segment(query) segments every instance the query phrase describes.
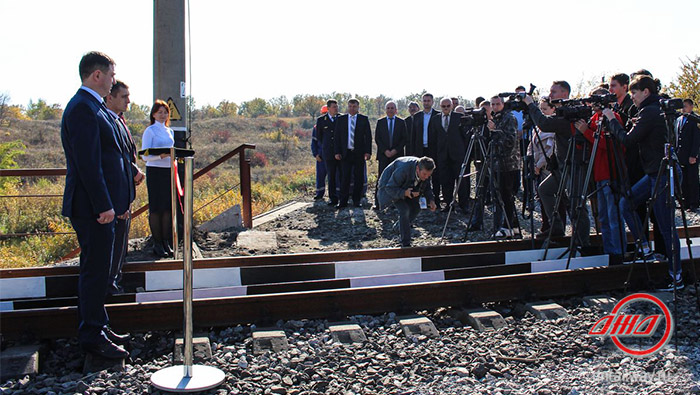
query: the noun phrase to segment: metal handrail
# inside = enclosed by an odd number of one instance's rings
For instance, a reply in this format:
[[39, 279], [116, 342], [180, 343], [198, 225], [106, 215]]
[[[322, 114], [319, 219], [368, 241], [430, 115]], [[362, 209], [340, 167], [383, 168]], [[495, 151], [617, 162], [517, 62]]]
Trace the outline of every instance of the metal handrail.
[[[242, 198], [242, 214], [244, 227], [252, 228], [252, 204], [251, 187], [250, 160], [245, 158], [245, 150], [250, 149], [256, 149], [255, 144], [240, 144], [239, 146], [198, 171], [194, 174], [193, 181], [202, 176], [234, 156], [239, 155], [240, 186]], [[35, 177], [66, 176], [66, 168], [45, 168], [43, 169], [0, 169], [0, 177]], [[132, 212], [132, 219], [138, 216], [147, 210], [149, 206], [147, 202], [145, 205]], [[73, 258], [81, 251], [79, 247], [62, 258], [62, 260]], [[33, 235], [55, 235], [64, 233], [45, 232], [32, 234]], [[4, 235], [0, 234], [0, 237], [7, 236], [14, 236], [11, 234]], [[41, 197], [39, 195], [26, 197]], [[19, 196], [4, 196], [7, 197], [21, 197]], [[55, 197], [46, 195], [46, 197]]]

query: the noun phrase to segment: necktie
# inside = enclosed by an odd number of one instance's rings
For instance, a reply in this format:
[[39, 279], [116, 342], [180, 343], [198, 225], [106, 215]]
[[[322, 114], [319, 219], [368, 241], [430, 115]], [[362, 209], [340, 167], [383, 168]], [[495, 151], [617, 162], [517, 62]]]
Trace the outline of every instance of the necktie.
[[447, 131], [448, 129], [448, 123], [449, 117], [445, 115], [443, 115], [443, 122], [444, 130]]
[[356, 124], [356, 120], [355, 116], [351, 116], [350, 121], [349, 139], [348, 146], [349, 149], [352, 150], [354, 149], [354, 135]]
[[393, 140], [394, 118], [390, 118], [389, 121], [389, 146], [391, 147], [393, 144]]
[[120, 122], [125, 130], [131, 144], [131, 148], [134, 152], [133, 153], [133, 160], [135, 163], [136, 159], [136, 153], [134, 147], [135, 147], [135, 143], [128, 127], [124, 119], [123, 114], [119, 114], [118, 122]]

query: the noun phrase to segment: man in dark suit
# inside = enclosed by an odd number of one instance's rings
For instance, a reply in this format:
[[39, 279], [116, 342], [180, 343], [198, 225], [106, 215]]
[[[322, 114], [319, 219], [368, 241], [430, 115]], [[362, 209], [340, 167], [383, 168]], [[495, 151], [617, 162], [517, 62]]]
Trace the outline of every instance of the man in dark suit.
[[321, 149], [321, 153], [320, 158], [325, 166], [326, 172], [328, 179], [329, 205], [334, 206], [338, 204], [338, 187], [337, 182], [340, 178], [340, 163], [335, 159], [334, 140], [334, 130], [338, 113], [338, 105], [337, 101], [333, 99], [329, 99], [326, 104], [327, 108], [327, 113], [317, 118], [316, 127], [318, 137], [320, 141]]
[[696, 122], [684, 114], [689, 114], [693, 112], [694, 103], [690, 98], [683, 101], [683, 115], [677, 118], [675, 128], [678, 161], [682, 169], [682, 191], [686, 207], [689, 211], [693, 211], [697, 210], [700, 203], [699, 194], [700, 190], [698, 168], [698, 159], [700, 147], [700, 131]]
[[[404, 155], [404, 151], [406, 136], [406, 128], [404, 120], [396, 116], [397, 108], [395, 101], [388, 101], [385, 106], [386, 116], [377, 120], [375, 131], [375, 140], [377, 147], [378, 173], [377, 182], [385, 168], [395, 159]], [[376, 192], [375, 193], [375, 206], [378, 207]]]
[[[413, 117], [414, 120], [412, 130], [413, 140], [412, 155], [418, 157], [426, 156], [436, 161], [437, 159], [437, 148], [433, 136], [431, 136], [428, 128], [430, 119], [440, 113], [432, 108], [434, 101], [433, 95], [429, 93], [425, 93], [422, 97], [423, 111], [416, 113]], [[436, 202], [439, 207], [440, 201], [440, 193], [439, 170], [437, 167], [432, 174], [431, 180], [432, 186], [431, 186]]]
[[393, 204], [399, 212], [398, 226], [400, 231], [400, 241], [402, 247], [411, 247], [411, 223], [417, 216], [421, 209], [421, 199], [425, 199], [423, 209], [428, 207], [434, 212], [436, 206], [430, 185], [429, 179], [435, 168], [435, 164], [433, 160], [427, 157], [420, 158], [409, 156], [400, 158], [391, 163], [380, 176], [378, 184], [378, 201], [380, 210], [384, 210]]
[[417, 102], [411, 101], [408, 105], [408, 110], [410, 115], [404, 119], [406, 126], [406, 140], [405, 155], [412, 155], [414, 145], [413, 140], [414, 140], [413, 131], [413, 124], [414, 120], [413, 116], [421, 110]]
[[[136, 163], [137, 152], [135, 143], [123, 117], [123, 113], [127, 111], [130, 101], [129, 97], [130, 95], [129, 88], [123, 81], [117, 81], [112, 87], [109, 95], [104, 96], [104, 101], [109, 114], [114, 120], [117, 126], [122, 146], [126, 148], [131, 164], [131, 173], [133, 176], [133, 183], [129, 183], [129, 202], [132, 203], [135, 198], [135, 187], [141, 184], [145, 178], [145, 174], [140, 170]], [[121, 270], [126, 257], [128, 248], [129, 232], [131, 220], [131, 214], [129, 210], [126, 214], [115, 217], [115, 240], [113, 252], [108, 293], [114, 294], [123, 292], [123, 288], [118, 284], [121, 282], [122, 274]]]
[[341, 161], [342, 170], [340, 196], [337, 208], [341, 209], [347, 207], [350, 191], [350, 183], [351, 177], [354, 182], [352, 194], [354, 205], [361, 208], [361, 199], [363, 194], [364, 174], [365, 163], [371, 156], [372, 145], [371, 130], [368, 117], [359, 113], [359, 101], [353, 98], [348, 101], [348, 114], [338, 117], [336, 121], [334, 147], [336, 160]]
[[[458, 179], [468, 143], [466, 132], [460, 126], [461, 115], [452, 111], [452, 100], [444, 97], [440, 102], [441, 113], [431, 118], [429, 126], [430, 133], [434, 136], [437, 149], [437, 165], [441, 168], [439, 181], [441, 185], [444, 199], [447, 204], [441, 211], [448, 211], [453, 198], [455, 183]], [[457, 192], [459, 205], [463, 212], [467, 212], [469, 195], [468, 182], [462, 181]]]
[[129, 353], [115, 343], [124, 343], [129, 340], [113, 333], [108, 326], [109, 321], [104, 305], [108, 287], [115, 233], [115, 216], [123, 216], [129, 212], [130, 192], [134, 182], [131, 172], [131, 159], [120, 138], [117, 126], [105, 106], [102, 98], [108, 95], [114, 82], [114, 61], [103, 53], [91, 52], [83, 56], [78, 69], [83, 85], [66, 106], [61, 123], [61, 137], [66, 159], [67, 170], [63, 200], [62, 214], [69, 218], [75, 230], [81, 250], [78, 290], [78, 315], [79, 319], [78, 340], [84, 351], [108, 358], [125, 358]]

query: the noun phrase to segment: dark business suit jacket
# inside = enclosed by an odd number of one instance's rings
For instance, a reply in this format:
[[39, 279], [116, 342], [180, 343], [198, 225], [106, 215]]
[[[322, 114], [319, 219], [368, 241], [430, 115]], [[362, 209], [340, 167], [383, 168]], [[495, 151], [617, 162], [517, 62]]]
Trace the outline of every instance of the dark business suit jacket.
[[330, 114], [325, 114], [317, 118], [316, 123], [316, 131], [321, 149], [321, 156], [324, 161], [332, 159], [335, 155], [334, 148], [334, 132], [335, 122], [332, 121]]
[[381, 175], [378, 182], [378, 201], [380, 209], [384, 209], [388, 207], [397, 200], [406, 199], [404, 194], [407, 189], [411, 188], [415, 191], [420, 192], [420, 195], [425, 196], [427, 201], [431, 202], [435, 200], [430, 185], [430, 177], [425, 181], [417, 181], [416, 176], [416, 168], [420, 159], [412, 156], [406, 156], [395, 160], [389, 165]]
[[[388, 118], [386, 117], [380, 118], [377, 122], [375, 132], [375, 141], [377, 145], [377, 159], [381, 162], [388, 162], [404, 155], [404, 150], [406, 142], [406, 125], [404, 120], [395, 116], [394, 121], [393, 137], [390, 142], [388, 123]], [[397, 154], [390, 158], [386, 157], [384, 151], [395, 149], [397, 150]]]
[[453, 161], [463, 161], [465, 155], [468, 142], [466, 132], [462, 130], [459, 125], [461, 117], [460, 113], [451, 112], [448, 129], [446, 132], [442, 124], [442, 113], [437, 114], [431, 118], [429, 126], [429, 132], [433, 137], [437, 147], [437, 158], [438, 162], [443, 162], [449, 159]]
[[[424, 116], [423, 110], [413, 115], [413, 125], [412, 129], [413, 141], [413, 150], [411, 154], [418, 157], [422, 156], [423, 150], [423, 120]], [[432, 146], [430, 142], [431, 141], [430, 130], [429, 131], [428, 144], [429, 152], [429, 156], [434, 159], [436, 159], [437, 151], [436, 147]], [[433, 108], [431, 117], [440, 113]]]
[[700, 131], [695, 121], [688, 119], [683, 115], [676, 120], [675, 131], [677, 135], [677, 153], [678, 159], [681, 165], [688, 165], [690, 157], [698, 158], [700, 147]]
[[[357, 114], [354, 138], [354, 152], [355, 156], [362, 156], [365, 154], [371, 155], [372, 149], [372, 142], [371, 129], [368, 117], [361, 114]], [[343, 159], [347, 159], [348, 149], [348, 114], [344, 114], [336, 119], [336, 124], [334, 132], [334, 144], [335, 154], [340, 154]]]
[[406, 127], [406, 134], [405, 151], [405, 155], [413, 155], [413, 121], [413, 117], [408, 115], [404, 120]]
[[[129, 160], [130, 164], [128, 168], [129, 172], [129, 179], [132, 180], [129, 184], [129, 203], [133, 202], [135, 199], [136, 191], [136, 187], [133, 180], [136, 174], [140, 171], [136, 162], [137, 150], [130, 132], [124, 120], [123, 121], [118, 114], [117, 117], [112, 116], [118, 128], [118, 133], [119, 131], [123, 150]], [[113, 115], [110, 112], [109, 115]]]
[[134, 182], [129, 169], [131, 165], [128, 155], [121, 145], [116, 125], [111, 117], [96, 98], [83, 89], [79, 89], [67, 105], [63, 115], [61, 130], [62, 144], [65, 152], [67, 169], [62, 211], [63, 216], [84, 219], [94, 219], [102, 212], [114, 209], [116, 215], [121, 215], [130, 207], [129, 184]]

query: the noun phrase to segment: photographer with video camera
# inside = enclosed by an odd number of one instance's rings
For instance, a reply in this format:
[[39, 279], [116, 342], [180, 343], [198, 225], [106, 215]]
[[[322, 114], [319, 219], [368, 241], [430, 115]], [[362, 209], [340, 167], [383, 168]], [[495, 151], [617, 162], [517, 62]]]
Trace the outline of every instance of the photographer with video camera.
[[[503, 203], [506, 221], [494, 235], [495, 238], [520, 237], [519, 223], [514, 203], [515, 181], [520, 170], [521, 163], [520, 144], [518, 144], [517, 127], [517, 120], [510, 110], [505, 110], [503, 99], [499, 96], [492, 96], [491, 105], [494, 112], [493, 120], [490, 120], [487, 124], [497, 160], [495, 171], [497, 175], [498, 188]], [[503, 217], [500, 205], [496, 207], [495, 220], [499, 220]]]
[[[547, 216], [551, 222], [550, 232], [553, 237], [560, 237], [564, 235], [564, 219], [555, 214], [556, 196], [560, 182], [563, 178], [567, 185], [571, 185], [571, 174], [560, 174], [566, 160], [570, 141], [574, 132], [573, 124], [567, 117], [555, 116], [547, 116], [542, 113], [530, 95], [526, 95], [523, 101], [527, 104], [530, 117], [538, 128], [542, 131], [555, 133], [556, 169], [549, 169], [552, 173], [539, 185], [538, 192]], [[584, 204], [576, 224], [577, 237], [582, 247], [590, 246], [590, 223], [587, 209]], [[560, 100], [569, 98], [571, 88], [567, 81], [553, 81], [550, 91], [550, 100]], [[579, 191], [568, 191], [571, 198], [570, 207], [577, 207], [578, 203], [575, 197], [579, 195]], [[582, 168], [579, 166], [574, 175], [576, 180], [581, 178]], [[544, 238], [548, 235], [537, 234], [535, 238]]]
[[658, 93], [658, 82], [647, 75], [640, 75], [635, 77], [629, 87], [632, 99], [638, 110], [636, 122], [629, 132], [624, 129], [611, 109], [606, 109], [602, 112], [608, 120], [611, 134], [625, 146], [638, 143], [645, 174], [631, 189], [630, 200], [623, 198], [620, 203], [620, 209], [630, 230], [636, 239], [640, 241], [644, 259], [648, 261], [663, 260], [650, 247], [643, 230], [644, 225], [635, 212], [636, 207], [650, 199], [657, 183], [659, 184], [658, 193], [652, 205], [668, 255], [674, 250], [674, 256], [669, 259], [669, 272], [672, 279], [668, 289], [683, 289], [680, 262], [680, 244], [677, 232], [671, 232], [673, 213], [666, 203], [667, 174], [659, 171], [665, 156], [665, 145], [667, 141], [667, 128]]
[[[484, 188], [485, 185], [490, 185], [490, 181], [488, 175], [488, 171], [483, 174], [486, 169], [484, 167], [486, 163], [487, 159], [481, 154], [480, 150], [474, 150], [473, 155], [470, 155], [469, 161], [473, 161], [477, 172], [476, 181], [476, 196], [473, 200], [471, 216], [471, 220], [468, 226], [468, 231], [478, 231], [483, 229], [483, 222], [484, 204], [487, 204], [490, 199], [490, 188]], [[475, 101], [480, 110], [484, 112], [489, 123], [493, 119], [491, 103], [482, 97], [478, 97]], [[479, 132], [480, 126], [473, 126], [471, 134]], [[484, 132], [484, 137], [487, 141], [489, 137], [488, 128]], [[483, 179], [481, 189], [479, 190], [478, 180]]]
[[[609, 131], [606, 126], [607, 122], [602, 115], [604, 103], [591, 103], [594, 113], [589, 122], [582, 120], [576, 121], [575, 125], [579, 132], [593, 145], [597, 136], [598, 143], [593, 161], [594, 179], [597, 191], [598, 220], [601, 227], [604, 253], [610, 255], [610, 262], [622, 263], [623, 251], [622, 239], [624, 235], [620, 226], [621, 219], [618, 207], [621, 191], [624, 186], [620, 181], [622, 176], [616, 170], [616, 163], [623, 163], [622, 151], [617, 159], [615, 145], [610, 141]], [[616, 102], [616, 98], [605, 88], [597, 88], [590, 93], [591, 97], [595, 96], [611, 102]], [[615, 112], [615, 116], [618, 122], [622, 125], [622, 118]], [[601, 133], [597, 134], [596, 130], [602, 126]]]

